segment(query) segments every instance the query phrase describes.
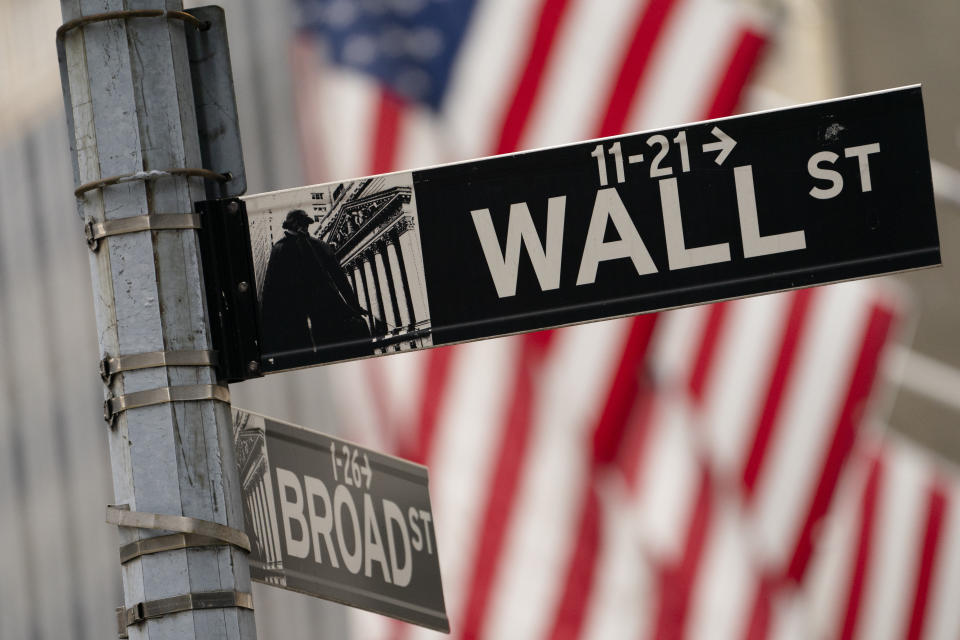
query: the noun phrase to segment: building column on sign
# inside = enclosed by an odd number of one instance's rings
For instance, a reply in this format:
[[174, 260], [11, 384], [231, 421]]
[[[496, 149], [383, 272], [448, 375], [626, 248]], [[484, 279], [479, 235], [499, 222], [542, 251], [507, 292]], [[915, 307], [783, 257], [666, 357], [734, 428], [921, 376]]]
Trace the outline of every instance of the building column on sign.
[[[371, 306], [371, 312], [373, 317], [379, 320], [383, 320], [382, 308], [382, 304], [376, 283], [376, 279], [370, 262], [370, 258], [369, 254], [365, 252], [362, 257], [364, 276], [364, 281], [368, 295], [368, 300]], [[372, 333], [376, 336], [377, 330], [375, 324], [372, 328]]]
[[402, 259], [406, 268], [405, 272], [408, 278], [410, 295], [413, 308], [415, 321], [418, 325], [429, 320], [430, 315], [425, 283], [423, 265], [417, 246], [416, 231], [411, 223], [400, 236], [399, 241]]
[[408, 281], [399, 255], [397, 234], [393, 233], [388, 238], [386, 245], [386, 253], [389, 265], [393, 278], [393, 282], [400, 319], [403, 327], [410, 328], [413, 323], [414, 316], [410, 296]]
[[358, 257], [355, 261], [355, 275], [358, 286], [358, 295], [361, 299], [361, 305], [368, 313], [366, 320], [372, 335], [374, 332], [374, 314], [372, 306], [370, 294], [363, 269], [363, 259]]
[[275, 517], [276, 511], [271, 477], [268, 471], [263, 475], [264, 479], [263, 490], [265, 497], [265, 502], [264, 506], [267, 529], [268, 541], [271, 547], [269, 553], [270, 567], [279, 567], [282, 558], [280, 546], [280, 532], [277, 530], [278, 524]]
[[264, 501], [264, 487], [262, 482], [258, 482], [255, 488], [253, 498], [255, 509], [257, 535], [260, 538], [263, 556], [264, 560], [268, 562], [272, 559], [272, 550], [269, 546], [270, 539], [271, 540]]
[[[354, 293], [356, 290], [356, 284], [354, 280], [352, 271], [348, 269], [344, 269], [344, 274], [351, 289]], [[353, 296], [355, 299], [355, 292]]]
[[250, 541], [252, 550], [256, 548], [259, 540], [262, 540], [260, 533], [257, 527], [256, 512], [253, 508], [253, 500], [251, 495], [245, 493], [245, 497], [244, 501], [248, 511], [251, 515], [251, 525], [254, 529], [256, 539], [251, 538]]
[[[355, 292], [359, 307], [370, 313], [370, 304], [368, 295], [364, 281], [363, 275], [359, 266], [360, 262], [358, 259], [351, 262], [349, 267], [355, 287]], [[368, 316], [367, 320], [368, 325], [370, 321]]]
[[376, 259], [376, 250], [370, 249], [369, 259], [371, 271], [371, 279], [375, 296], [379, 311], [379, 317], [385, 326], [381, 328], [383, 333], [388, 332], [392, 325], [388, 323], [387, 308], [384, 292], [381, 286], [381, 279], [378, 266]]
[[[260, 541], [262, 542], [267, 540], [266, 533], [264, 529], [265, 522], [262, 516], [261, 503], [261, 498], [260, 494], [261, 488], [258, 483], [254, 487], [249, 498], [252, 506], [251, 513], [253, 517], [255, 532]], [[264, 547], [264, 556], [268, 555]]]
[[364, 304], [362, 292], [362, 282], [359, 275], [359, 271], [355, 267], [351, 266], [346, 270], [349, 275], [353, 290], [353, 299], [358, 308], [364, 309]]
[[374, 256], [380, 289], [384, 297], [385, 309], [387, 317], [387, 321], [391, 330], [398, 328], [401, 324], [395, 292], [393, 288], [392, 279], [387, 259], [385, 261], [385, 243], [378, 242], [378, 249], [374, 254]]
[[256, 511], [254, 508], [254, 502], [252, 494], [245, 491], [245, 496], [244, 500], [251, 517], [251, 525], [254, 529], [257, 540], [252, 539], [250, 540], [252, 548], [256, 545], [258, 540], [262, 540], [258, 527]]

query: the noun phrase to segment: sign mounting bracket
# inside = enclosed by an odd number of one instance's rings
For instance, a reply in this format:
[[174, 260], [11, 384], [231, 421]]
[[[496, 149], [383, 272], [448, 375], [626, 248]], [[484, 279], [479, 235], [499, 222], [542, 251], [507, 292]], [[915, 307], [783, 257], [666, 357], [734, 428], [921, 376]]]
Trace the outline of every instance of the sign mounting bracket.
[[225, 382], [236, 382], [261, 376], [260, 359], [260, 326], [256, 289], [256, 280], [252, 256], [250, 235], [245, 203], [237, 198], [204, 201], [196, 205], [203, 221], [199, 234], [204, 279], [215, 348], [219, 355], [219, 371]]

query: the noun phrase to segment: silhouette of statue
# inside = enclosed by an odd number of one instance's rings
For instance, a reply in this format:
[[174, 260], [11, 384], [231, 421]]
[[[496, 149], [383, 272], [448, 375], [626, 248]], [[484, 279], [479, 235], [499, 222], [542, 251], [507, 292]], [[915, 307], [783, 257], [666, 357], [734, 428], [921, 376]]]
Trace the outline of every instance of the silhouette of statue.
[[308, 234], [308, 228], [313, 220], [302, 209], [289, 211], [283, 223], [284, 235], [273, 245], [267, 266], [261, 299], [264, 355], [268, 357], [288, 355], [309, 350], [315, 352], [323, 348], [344, 347], [331, 352], [331, 359], [364, 355], [372, 352], [371, 336], [364, 315], [369, 315], [358, 304], [353, 290], [343, 270], [328, 244]]

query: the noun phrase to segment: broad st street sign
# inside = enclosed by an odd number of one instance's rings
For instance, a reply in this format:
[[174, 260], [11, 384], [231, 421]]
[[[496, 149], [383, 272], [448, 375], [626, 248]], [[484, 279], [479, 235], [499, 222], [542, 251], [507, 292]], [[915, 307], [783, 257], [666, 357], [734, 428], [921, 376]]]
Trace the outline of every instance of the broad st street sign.
[[783, 109], [461, 163], [250, 196], [244, 199], [249, 231], [248, 249], [259, 312], [260, 369], [266, 372], [584, 322], [938, 265], [940, 253], [920, 86], [915, 86]]
[[440, 631], [449, 632], [425, 467], [373, 451], [339, 439], [234, 408], [233, 413], [237, 458], [242, 486], [246, 527], [251, 543], [251, 579], [379, 613]]

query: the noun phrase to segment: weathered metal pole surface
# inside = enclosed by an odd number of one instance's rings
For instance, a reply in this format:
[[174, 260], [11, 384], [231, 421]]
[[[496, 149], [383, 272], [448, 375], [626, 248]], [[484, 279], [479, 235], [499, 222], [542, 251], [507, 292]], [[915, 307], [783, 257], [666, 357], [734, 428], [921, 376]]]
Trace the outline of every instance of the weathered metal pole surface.
[[[117, 175], [179, 167], [200, 168], [200, 157], [184, 30], [195, 27], [167, 17], [134, 17], [87, 24], [68, 31], [64, 39], [79, 183]], [[235, 466], [229, 405], [218, 400], [166, 403], [123, 411], [108, 432], [116, 504], [129, 504], [132, 511], [187, 516], [244, 530], [240, 488]], [[163, 351], [202, 351], [212, 349], [195, 230], [130, 233], [107, 238], [90, 258], [101, 353], [113, 356]], [[122, 566], [125, 606], [189, 594], [219, 591], [251, 592], [246, 553], [228, 545], [160, 552], [135, 559]], [[204, 198], [204, 186], [200, 178], [165, 177], [149, 181], [137, 180], [99, 188], [82, 195], [81, 211], [88, 220], [103, 221], [144, 215], [193, 212], [193, 202]], [[172, 613], [129, 626], [129, 638], [170, 639], [253, 639], [256, 634], [252, 610], [230, 606]], [[185, 385], [217, 384], [215, 369], [208, 366], [168, 367], [135, 370], [115, 376], [109, 391], [114, 395]], [[60, 0], [64, 21], [111, 11], [154, 9], [181, 10], [181, 0]], [[120, 527], [122, 544], [170, 532]]]

